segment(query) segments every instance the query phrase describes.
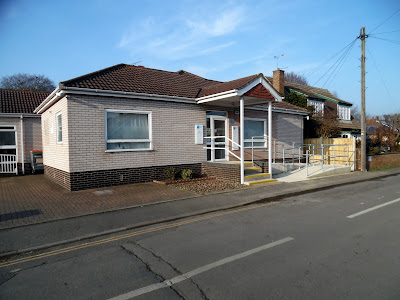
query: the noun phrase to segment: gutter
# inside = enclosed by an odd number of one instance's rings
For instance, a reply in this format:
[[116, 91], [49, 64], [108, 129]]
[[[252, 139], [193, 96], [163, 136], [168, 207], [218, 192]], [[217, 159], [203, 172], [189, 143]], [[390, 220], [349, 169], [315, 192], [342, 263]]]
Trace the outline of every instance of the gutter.
[[[275, 112], [286, 113], [291, 114], [304, 115], [308, 115], [308, 112], [301, 111], [288, 109], [280, 108], [276, 108], [272, 107], [272, 111]], [[267, 108], [259, 107], [247, 107], [246, 109], [252, 110], [263, 111], [268, 111], [268, 109]]]
[[9, 118], [18, 118], [22, 117], [27, 118], [40, 118], [41, 116], [37, 114], [31, 114], [9, 113], [0, 113], [0, 117]]

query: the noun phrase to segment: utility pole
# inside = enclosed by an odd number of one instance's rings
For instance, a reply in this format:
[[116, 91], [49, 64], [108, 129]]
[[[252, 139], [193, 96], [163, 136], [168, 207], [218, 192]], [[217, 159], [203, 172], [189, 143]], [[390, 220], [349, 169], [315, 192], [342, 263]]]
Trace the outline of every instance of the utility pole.
[[365, 47], [365, 39], [369, 36], [365, 34], [365, 27], [362, 27], [361, 30], [359, 38], [361, 39], [361, 171], [366, 172], [366, 123], [365, 102]]

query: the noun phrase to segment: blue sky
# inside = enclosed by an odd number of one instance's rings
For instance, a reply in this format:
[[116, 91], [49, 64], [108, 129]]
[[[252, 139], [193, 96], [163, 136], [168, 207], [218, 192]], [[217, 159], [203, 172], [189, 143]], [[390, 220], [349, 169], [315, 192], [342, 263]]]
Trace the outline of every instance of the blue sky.
[[[360, 106], [360, 39], [355, 42], [345, 61], [337, 68], [334, 63], [344, 51], [315, 72], [313, 71], [355, 39], [364, 25], [368, 34], [400, 8], [398, 1], [391, 0], [371, 1], [289, 1], [186, 1], [88, 0], [84, 1], [0, 0], [0, 77], [21, 72], [46, 75], [57, 83], [119, 63], [137, 64], [152, 68], [173, 71], [183, 69], [210, 79], [226, 81], [258, 73], [271, 76], [278, 63], [274, 56], [279, 56], [279, 68], [306, 75], [310, 84], [336, 91], [339, 97]], [[400, 35], [400, 11], [372, 32], [377, 35], [367, 39], [367, 113], [374, 115], [400, 112], [400, 95], [397, 91], [400, 47]]]

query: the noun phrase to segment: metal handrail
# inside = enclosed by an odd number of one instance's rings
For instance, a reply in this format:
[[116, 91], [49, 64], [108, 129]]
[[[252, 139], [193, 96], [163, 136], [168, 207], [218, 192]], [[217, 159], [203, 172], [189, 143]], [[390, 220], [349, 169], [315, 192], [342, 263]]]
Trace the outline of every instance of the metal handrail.
[[[310, 163], [310, 157], [314, 157], [315, 156], [315, 150], [320, 150], [321, 159], [317, 160], [314, 158], [312, 164], [314, 165], [319, 162], [321, 163], [321, 170], [323, 170], [325, 160], [329, 161], [332, 157], [334, 158], [333, 162], [333, 166], [335, 169], [336, 165], [336, 158], [339, 157], [347, 157], [346, 167], [347, 166], [349, 165], [349, 144], [323, 144], [322, 147], [318, 147], [318, 148], [313, 147], [312, 152], [313, 150], [313, 154], [311, 156], [310, 153], [311, 149], [307, 150], [306, 151], [306, 175], [308, 178], [309, 174], [309, 170], [308, 170]], [[336, 155], [335, 147], [337, 146], [346, 146], [347, 148], [347, 155]], [[324, 149], [328, 148], [328, 152], [330, 147], [333, 147], [333, 155], [328, 154], [324, 154]]]

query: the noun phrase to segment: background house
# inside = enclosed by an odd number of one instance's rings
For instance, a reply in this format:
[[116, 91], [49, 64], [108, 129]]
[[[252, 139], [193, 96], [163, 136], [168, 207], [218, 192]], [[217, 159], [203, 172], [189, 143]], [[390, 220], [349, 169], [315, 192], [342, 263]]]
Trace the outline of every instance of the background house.
[[[252, 152], [249, 148], [253, 142], [260, 149], [266, 146], [265, 137], [271, 128], [274, 139], [284, 145], [303, 144], [303, 120], [307, 113], [305, 109], [284, 102], [277, 90], [282, 89], [282, 80], [278, 78], [276, 85], [261, 74], [257, 74], [227, 82], [222, 82], [206, 79], [185, 71], [171, 72], [124, 64], [120, 64], [63, 82], [39, 105], [35, 112], [42, 114], [42, 127], [45, 174], [69, 190], [76, 190], [111, 185], [148, 181], [162, 178], [165, 170], [171, 167], [181, 170], [189, 168], [198, 173], [205, 171], [205, 162], [219, 162], [237, 160], [235, 156], [239, 151], [234, 144], [239, 142], [240, 133], [239, 124], [240, 119], [239, 98], [243, 98], [245, 103], [244, 118], [245, 159], [249, 159]], [[268, 107], [264, 104], [272, 101], [272, 118], [268, 120]], [[257, 151], [257, 159], [264, 159], [268, 157], [266, 151]], [[255, 135], [260, 138], [252, 140]]]
[[[0, 89], [0, 173], [14, 173], [23, 174], [31, 172], [31, 167], [29, 153], [30, 150], [39, 150], [42, 148], [41, 129], [41, 116], [33, 113], [34, 109], [51, 93], [47, 92], [41, 92], [25, 90], [18, 90]], [[14, 164], [11, 170], [9, 167], [10, 159], [17, 161], [17, 169]]]
[[[314, 106], [314, 114], [318, 114], [322, 116], [333, 116], [340, 122], [336, 123], [340, 130], [336, 137], [349, 138], [355, 137], [358, 138], [361, 136], [361, 125], [357, 120], [352, 119], [351, 112], [352, 103], [343, 100], [333, 95], [329, 90], [306, 85], [290, 82], [285, 82], [284, 85], [285, 89], [285, 93], [294, 93], [305, 97], [307, 106]], [[315, 137], [315, 129], [313, 127], [311, 122], [306, 122], [305, 126], [309, 128], [305, 128], [305, 137]]]

